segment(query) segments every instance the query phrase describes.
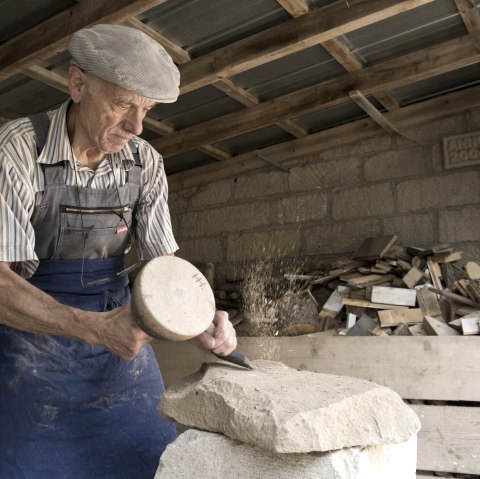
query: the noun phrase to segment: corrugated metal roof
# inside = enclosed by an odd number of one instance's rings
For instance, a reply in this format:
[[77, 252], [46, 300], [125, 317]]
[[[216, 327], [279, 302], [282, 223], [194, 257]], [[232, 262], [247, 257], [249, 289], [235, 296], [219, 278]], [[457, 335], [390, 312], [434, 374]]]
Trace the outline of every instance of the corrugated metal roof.
[[234, 82], [251, 93], [262, 101], [266, 101], [338, 76], [346, 72], [321, 46], [317, 45], [257, 67], [237, 75], [232, 78]]
[[173, 2], [167, 2], [139, 16], [141, 20], [164, 35], [189, 52], [192, 57], [197, 57], [241, 39], [288, 20], [290, 17], [275, 0], [246, 0], [236, 1], [214, 0], [177, 0]]
[[0, 3], [0, 44], [5, 42], [31, 28], [43, 21], [49, 18], [75, 4], [76, 0], [2, 0]]
[[369, 65], [412, 51], [418, 50], [420, 45], [423, 48], [457, 37], [467, 32], [457, 8], [452, 0], [436, 0], [433, 9], [431, 3], [400, 14], [367, 27], [362, 28], [345, 35], [345, 37], [351, 46], [351, 50], [361, 58], [364, 64]]
[[[209, 129], [209, 123], [228, 115], [228, 120], [242, 114], [253, 103], [251, 94], [261, 103], [282, 104], [284, 96], [338, 77], [339, 84], [349, 75], [354, 85], [355, 73], [349, 74], [350, 66], [344, 66], [336, 60], [321, 45], [317, 44], [273, 60], [267, 58], [258, 65], [227, 77], [239, 89], [233, 97], [210, 84], [181, 95], [177, 103], [157, 105], [150, 115], [175, 131]], [[301, 24], [302, 19], [292, 20], [291, 15], [275, 0], [168, 0], [136, 17], [190, 53], [192, 58], [196, 58], [275, 26]], [[454, 0], [435, 0], [425, 5], [344, 34], [339, 39], [346, 44], [351, 54], [361, 60], [365, 68], [393, 58], [453, 39], [467, 36], [467, 29]], [[62, 92], [19, 73], [0, 82], [0, 117], [13, 118], [52, 108], [68, 97]], [[474, 62], [448, 72], [440, 73], [418, 81], [408, 81], [388, 92], [402, 106], [417, 102], [430, 97], [479, 84], [480, 64]], [[5, 42], [58, 13], [77, 4], [74, 0], [39, 0], [35, 1], [5, 0], [0, 3], [0, 42]], [[214, 139], [211, 144], [224, 151], [236, 155], [292, 139], [292, 134], [277, 125], [258, 122], [250, 131], [241, 130]], [[315, 132], [366, 117], [364, 111], [348, 98], [348, 91], [344, 91], [345, 101], [332, 108], [318, 106], [317, 110], [300, 115], [294, 114], [287, 117], [308, 132]], [[172, 173], [217, 160], [196, 150], [180, 154], [173, 153], [166, 160], [167, 170]], [[52, 58], [38, 64], [66, 78], [70, 60], [68, 52], [61, 52]], [[306, 0], [313, 13], [326, 6], [353, 8], [358, 4], [367, 5], [366, 0]], [[159, 134], [146, 130], [143, 135], [148, 140], [159, 139]], [[370, 100], [381, 112], [386, 109], [371, 95]], [[257, 46], [252, 44], [250, 54], [255, 55]], [[104, 8], [114, 8], [115, 2], [111, 2]], [[207, 67], [215, 69], [217, 65], [213, 63]], [[246, 98], [241, 98], [243, 88]], [[478, 7], [480, 0], [475, 0]]]

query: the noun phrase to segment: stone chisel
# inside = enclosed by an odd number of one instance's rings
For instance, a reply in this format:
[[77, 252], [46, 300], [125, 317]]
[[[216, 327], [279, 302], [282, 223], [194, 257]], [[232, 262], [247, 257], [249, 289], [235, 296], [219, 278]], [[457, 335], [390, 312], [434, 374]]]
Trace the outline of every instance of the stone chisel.
[[[132, 291], [132, 308], [137, 325], [153, 338], [181, 341], [193, 338], [206, 331], [213, 335], [215, 327], [212, 322], [215, 312], [215, 300], [212, 289], [203, 274], [193, 265], [187, 261], [175, 256], [162, 256], [151, 260], [146, 264], [136, 277]], [[235, 351], [226, 357], [211, 353], [220, 359], [251, 370], [253, 366], [249, 360], [241, 353]]]

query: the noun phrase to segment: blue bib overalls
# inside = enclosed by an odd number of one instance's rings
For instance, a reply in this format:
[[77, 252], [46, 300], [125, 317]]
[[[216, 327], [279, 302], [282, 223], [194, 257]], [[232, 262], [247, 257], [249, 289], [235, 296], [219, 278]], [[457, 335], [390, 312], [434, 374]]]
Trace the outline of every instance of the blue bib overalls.
[[[104, 348], [57, 336], [26, 333], [0, 325], [0, 479], [153, 479], [160, 455], [176, 435], [174, 425], [160, 418], [155, 408], [164, 389], [160, 372], [151, 347], [147, 345], [133, 361], [126, 361], [113, 355]], [[107, 311], [129, 302], [130, 294], [127, 276], [121, 276], [107, 284], [84, 287], [91, 280], [115, 277], [116, 273], [124, 268], [124, 252], [130, 242], [125, 223], [130, 227], [134, 219], [134, 209], [139, 196], [140, 163], [138, 159], [126, 185], [114, 190], [98, 190], [66, 186], [62, 178], [62, 164], [45, 167], [45, 191], [32, 219], [36, 235], [36, 251], [40, 261], [39, 269], [28, 281], [64, 304], [89, 311]], [[125, 214], [118, 214], [119, 206]]]

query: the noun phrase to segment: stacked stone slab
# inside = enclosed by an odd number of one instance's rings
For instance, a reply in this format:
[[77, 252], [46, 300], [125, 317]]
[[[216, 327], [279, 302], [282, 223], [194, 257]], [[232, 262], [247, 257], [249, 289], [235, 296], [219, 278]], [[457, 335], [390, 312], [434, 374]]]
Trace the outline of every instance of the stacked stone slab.
[[[162, 479], [192, 478], [192, 466], [198, 477], [212, 478], [221, 477], [257, 478], [259, 469], [271, 472], [264, 477], [287, 478], [353, 478], [388, 478], [415, 479], [416, 435], [420, 427], [419, 420], [411, 409], [405, 405], [399, 395], [389, 389], [361, 379], [294, 370], [280, 363], [269, 361], [256, 361], [254, 372], [218, 363], [203, 364], [201, 370], [168, 389], [158, 408], [162, 415], [188, 427], [202, 430], [190, 430], [180, 436], [165, 452], [160, 463], [158, 474]], [[239, 475], [213, 475], [215, 470], [231, 470], [234, 465]]]

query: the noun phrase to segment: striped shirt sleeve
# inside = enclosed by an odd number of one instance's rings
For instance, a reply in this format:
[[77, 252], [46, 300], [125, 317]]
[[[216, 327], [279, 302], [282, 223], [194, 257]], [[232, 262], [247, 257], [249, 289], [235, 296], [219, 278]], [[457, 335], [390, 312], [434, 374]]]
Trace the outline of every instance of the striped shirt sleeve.
[[168, 186], [162, 158], [149, 144], [143, 143], [140, 153], [144, 167], [148, 164], [152, 168], [149, 176], [146, 180], [139, 204], [137, 215], [137, 237], [139, 241], [142, 259], [148, 260], [158, 256], [174, 253], [178, 248], [173, 234], [170, 215], [168, 205]]
[[32, 150], [27, 139], [33, 134], [28, 121], [18, 121], [3, 127], [0, 131], [0, 217], [1, 221], [0, 240], [0, 261], [11, 262], [14, 270], [25, 277], [31, 276], [39, 263], [34, 250], [35, 244], [34, 231], [29, 220], [34, 208], [34, 194], [32, 184], [30, 180], [31, 174], [28, 165], [36, 165], [32, 156]]

